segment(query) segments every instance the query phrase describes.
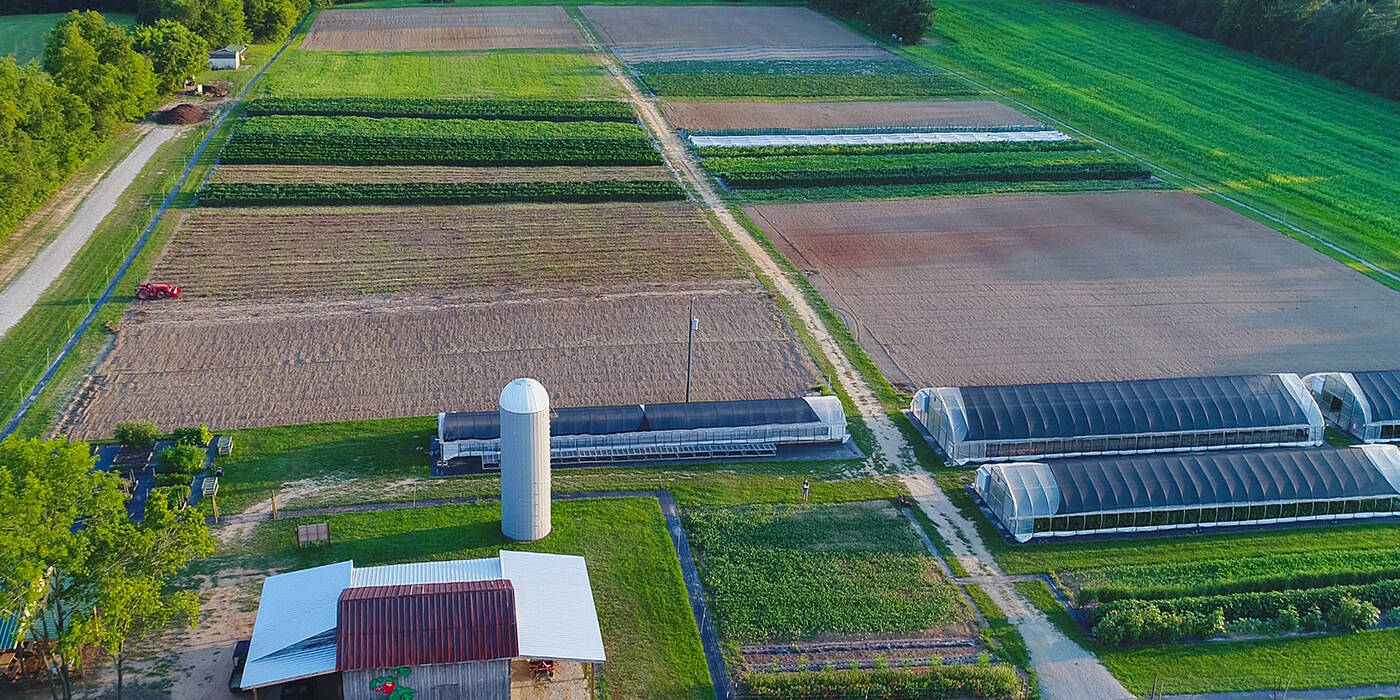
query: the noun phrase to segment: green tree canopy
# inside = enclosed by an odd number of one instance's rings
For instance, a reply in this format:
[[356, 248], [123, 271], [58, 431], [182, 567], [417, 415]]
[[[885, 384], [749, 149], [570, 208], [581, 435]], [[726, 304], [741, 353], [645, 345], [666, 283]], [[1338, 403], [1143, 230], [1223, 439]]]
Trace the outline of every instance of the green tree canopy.
[[205, 40], [211, 46], [217, 48], [244, 41], [249, 38], [245, 23], [243, 0], [140, 0], [138, 4], [138, 21], [151, 24], [158, 19], [168, 19], [181, 23]]
[[310, 10], [309, 0], [243, 0], [247, 27], [254, 40], [260, 42], [282, 42], [287, 38], [300, 17]]
[[150, 60], [134, 50], [131, 39], [122, 27], [108, 24], [99, 13], [74, 11], [60, 21], [48, 38], [45, 53], [44, 65], [56, 83], [82, 98], [91, 110], [95, 131], [101, 139], [112, 135], [125, 123], [142, 118], [157, 96], [154, 70]]
[[205, 40], [180, 23], [166, 19], [159, 19], [152, 25], [137, 26], [134, 35], [134, 46], [136, 50], [150, 58], [156, 75], [159, 89], [164, 92], [172, 92], [182, 87], [185, 81], [206, 65], [209, 46]]
[[87, 105], [74, 94], [57, 86], [34, 62], [20, 67], [11, 56], [0, 58], [0, 231], [10, 230], [29, 212], [44, 202], [62, 182], [94, 151], [97, 141], [92, 130], [92, 117]]

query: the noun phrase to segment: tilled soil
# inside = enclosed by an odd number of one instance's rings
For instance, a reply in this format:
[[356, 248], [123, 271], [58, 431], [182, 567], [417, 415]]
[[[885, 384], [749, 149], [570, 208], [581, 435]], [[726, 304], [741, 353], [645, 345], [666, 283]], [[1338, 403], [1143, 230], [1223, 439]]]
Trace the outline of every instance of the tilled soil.
[[667, 118], [675, 127], [688, 130], [837, 128], [919, 126], [1016, 126], [1037, 124], [1036, 120], [1001, 103], [989, 101], [854, 102], [768, 103], [666, 101], [664, 107]]
[[814, 366], [764, 292], [641, 294], [586, 300], [567, 298], [424, 308], [410, 311], [376, 310], [316, 314], [288, 304], [287, 314], [260, 318], [260, 308], [212, 310], [206, 320], [161, 321], [159, 311], [127, 322], [70, 417], [65, 432], [81, 440], [109, 435], [115, 423], [139, 419], [167, 426], [204, 422], [219, 429], [432, 414], [445, 410], [488, 410], [495, 406], [501, 386], [522, 375], [541, 380], [559, 407], [677, 401], [684, 398], [688, 306], [693, 299], [700, 324], [694, 352], [693, 399], [702, 400], [762, 398], [801, 395], [818, 382]]
[[269, 184], [294, 183], [343, 183], [464, 182], [496, 183], [548, 181], [666, 181], [674, 178], [666, 168], [657, 166], [615, 166], [495, 167], [398, 166], [220, 165], [212, 174], [209, 182]]
[[299, 48], [305, 50], [371, 51], [443, 51], [530, 48], [583, 48], [585, 44], [577, 26], [559, 6], [523, 6], [519, 7], [474, 7], [347, 10], [326, 10], [318, 15]]
[[559, 295], [680, 286], [708, 288], [717, 280], [739, 280], [751, 285], [737, 257], [697, 208], [684, 202], [562, 205], [502, 205], [423, 207], [195, 209], [189, 213], [155, 267], [152, 278], [176, 281], [185, 290], [179, 305], [218, 300], [282, 302], [295, 299], [322, 300], [378, 294], [444, 292], [481, 300], [523, 295]]
[[1185, 191], [989, 197], [762, 206], [746, 210], [812, 278], [888, 377], [910, 386], [1130, 379], [1214, 374], [1385, 367], [1393, 365], [1400, 324], [1394, 293], [1290, 238]]
[[698, 6], [584, 6], [581, 11], [608, 44], [647, 46], [867, 46], [870, 42], [807, 8], [796, 7]]

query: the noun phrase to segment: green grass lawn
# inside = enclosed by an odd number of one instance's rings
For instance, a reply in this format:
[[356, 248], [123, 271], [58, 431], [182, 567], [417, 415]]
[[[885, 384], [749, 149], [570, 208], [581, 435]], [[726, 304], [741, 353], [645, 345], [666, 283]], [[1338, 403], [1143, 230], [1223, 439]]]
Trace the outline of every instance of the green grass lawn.
[[659, 505], [653, 498], [557, 502], [553, 508], [553, 533], [536, 543], [513, 543], [501, 536], [499, 505], [453, 506], [316, 518], [329, 523], [333, 543], [323, 547], [296, 549], [295, 526], [303, 521], [292, 519], [260, 525], [239, 563], [289, 570], [351, 559], [359, 566], [416, 561], [492, 557], [502, 548], [586, 556], [607, 655], [600, 680], [608, 698], [713, 698], [713, 691], [677, 559]]
[[402, 97], [457, 97], [518, 99], [540, 99], [620, 98], [623, 91], [594, 55], [580, 52], [396, 53], [306, 51], [293, 49], [286, 52], [251, 92], [256, 96], [330, 97], [339, 96]]
[[914, 58], [955, 69], [1103, 139], [1269, 211], [1283, 215], [1388, 270], [1400, 273], [1400, 104], [1210, 43], [1162, 25], [1092, 5], [1054, 0], [951, 0], [939, 4], [936, 43], [908, 50]]
[[[0, 16], [0, 56], [14, 55], [17, 62], [23, 64], [32, 59], [42, 60], [45, 44], [45, 37], [63, 17], [66, 13], [12, 15]], [[111, 23], [129, 27], [135, 23], [135, 16], [130, 14], [116, 13], [103, 13], [106, 20]]]
[[722, 639], [742, 644], [804, 640], [854, 634], [911, 634], [968, 619], [955, 587], [941, 579], [937, 566], [907, 522], [887, 501], [817, 506], [790, 504], [687, 510], [684, 519]]

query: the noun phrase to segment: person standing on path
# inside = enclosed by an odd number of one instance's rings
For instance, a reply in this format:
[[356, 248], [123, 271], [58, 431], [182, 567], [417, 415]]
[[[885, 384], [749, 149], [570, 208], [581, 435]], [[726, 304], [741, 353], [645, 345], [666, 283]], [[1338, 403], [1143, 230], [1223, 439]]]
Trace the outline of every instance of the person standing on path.
[[808, 479], [804, 478], [801, 488], [802, 488], [802, 494], [804, 502], [809, 502], [810, 484]]

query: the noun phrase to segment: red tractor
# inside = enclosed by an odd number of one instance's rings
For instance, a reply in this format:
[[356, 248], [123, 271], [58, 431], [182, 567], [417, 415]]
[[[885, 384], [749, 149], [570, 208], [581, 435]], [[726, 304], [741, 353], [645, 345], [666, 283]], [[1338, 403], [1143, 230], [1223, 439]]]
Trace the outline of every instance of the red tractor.
[[179, 286], [166, 282], [146, 282], [138, 285], [135, 294], [136, 298], [143, 301], [153, 299], [179, 298], [182, 290]]

